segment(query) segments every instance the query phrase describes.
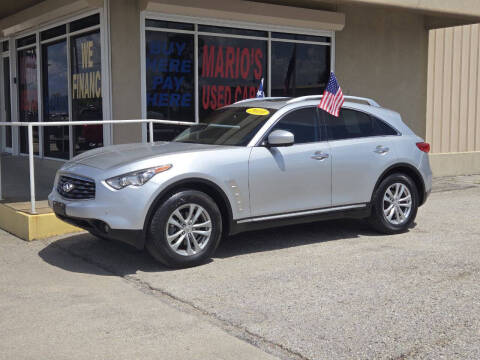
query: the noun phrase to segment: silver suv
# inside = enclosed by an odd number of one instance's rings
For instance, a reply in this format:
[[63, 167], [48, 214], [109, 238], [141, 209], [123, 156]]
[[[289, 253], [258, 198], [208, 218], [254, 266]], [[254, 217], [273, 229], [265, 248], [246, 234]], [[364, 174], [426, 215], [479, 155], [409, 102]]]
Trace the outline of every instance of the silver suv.
[[428, 156], [429, 146], [403, 123], [398, 113], [382, 108], [373, 100], [347, 96], [338, 119], [317, 108], [321, 96], [307, 96], [298, 98], [270, 98], [245, 100], [212, 112], [202, 123], [191, 126], [170, 142], [117, 145], [91, 150], [71, 159], [58, 172], [48, 202], [59, 218], [87, 230], [97, 237], [122, 240], [140, 249], [146, 247], [154, 258], [171, 267], [196, 266], [211, 257], [223, 236], [261, 228], [342, 217], [366, 218], [376, 231], [389, 234], [405, 231], [414, 221], [418, 207], [424, 203], [431, 189], [431, 173]]

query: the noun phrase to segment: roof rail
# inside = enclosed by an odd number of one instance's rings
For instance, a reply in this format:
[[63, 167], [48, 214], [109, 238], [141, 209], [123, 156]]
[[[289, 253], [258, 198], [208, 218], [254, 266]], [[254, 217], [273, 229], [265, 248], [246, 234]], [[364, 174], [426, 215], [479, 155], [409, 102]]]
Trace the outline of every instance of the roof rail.
[[255, 101], [270, 100], [287, 99], [287, 97], [264, 97], [262, 98], [251, 98], [240, 100], [234, 103], [235, 104], [243, 103], [248, 102]]
[[[344, 96], [344, 99], [347, 100], [362, 101], [367, 103], [368, 105], [376, 107], [380, 107], [380, 106], [377, 102], [372, 99], [363, 97], [349, 96]], [[324, 96], [322, 95], [311, 95], [307, 96], [303, 96], [290, 99], [292, 100], [287, 101], [287, 104], [295, 103], [297, 102], [309, 100], [319, 100]]]

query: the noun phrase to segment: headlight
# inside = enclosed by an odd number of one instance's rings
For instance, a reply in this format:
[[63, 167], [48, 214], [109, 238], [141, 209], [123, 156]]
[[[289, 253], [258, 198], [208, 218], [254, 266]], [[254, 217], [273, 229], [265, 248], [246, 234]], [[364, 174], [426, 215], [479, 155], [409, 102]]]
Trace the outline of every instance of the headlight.
[[130, 185], [135, 186], [141, 186], [150, 180], [153, 176], [157, 174], [165, 171], [171, 168], [173, 166], [170, 164], [162, 166], [146, 169], [125, 174], [105, 180], [107, 181], [105, 182], [113, 188], [118, 190]]

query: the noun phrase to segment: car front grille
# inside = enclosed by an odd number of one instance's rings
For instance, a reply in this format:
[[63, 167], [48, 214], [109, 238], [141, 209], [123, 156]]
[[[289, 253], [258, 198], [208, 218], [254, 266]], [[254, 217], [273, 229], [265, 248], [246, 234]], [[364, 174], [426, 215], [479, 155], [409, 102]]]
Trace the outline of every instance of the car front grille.
[[58, 182], [57, 187], [57, 192], [63, 197], [69, 199], [95, 199], [95, 183], [93, 180], [85, 178], [73, 176], [69, 176], [61, 175]]

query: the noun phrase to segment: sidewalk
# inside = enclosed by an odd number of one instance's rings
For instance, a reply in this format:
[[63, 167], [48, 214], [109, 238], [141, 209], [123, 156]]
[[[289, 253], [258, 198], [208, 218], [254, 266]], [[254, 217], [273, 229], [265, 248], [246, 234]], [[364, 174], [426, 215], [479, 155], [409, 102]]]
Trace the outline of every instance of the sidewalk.
[[136, 288], [122, 278], [113, 276], [95, 265], [67, 254], [59, 247], [48, 253], [52, 260], [67, 262], [72, 271], [67, 271], [51, 265], [43, 260], [38, 254], [46, 245], [40, 241], [28, 244], [0, 230], [0, 359], [129, 359], [184, 359], [188, 360], [241, 359], [273, 359], [273, 357], [248, 343], [228, 334], [208, 321], [174, 308], [160, 299]]

